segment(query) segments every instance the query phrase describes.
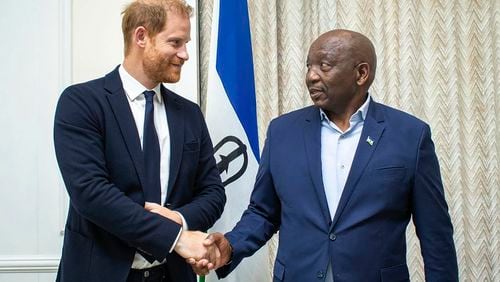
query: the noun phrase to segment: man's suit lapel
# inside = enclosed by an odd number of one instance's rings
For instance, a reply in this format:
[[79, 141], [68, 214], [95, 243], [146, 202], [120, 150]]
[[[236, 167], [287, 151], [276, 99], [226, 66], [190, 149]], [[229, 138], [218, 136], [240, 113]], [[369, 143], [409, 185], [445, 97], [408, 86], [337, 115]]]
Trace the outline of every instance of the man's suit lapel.
[[181, 162], [184, 143], [184, 119], [181, 105], [174, 95], [170, 94], [168, 89], [161, 85], [161, 91], [162, 97], [165, 102], [170, 137], [171, 155], [169, 180], [167, 194], [167, 201], [171, 193], [178, 174]]
[[315, 191], [317, 195], [322, 213], [326, 223], [330, 225], [331, 219], [330, 215], [322, 178], [321, 151], [321, 123], [319, 109], [316, 107], [310, 107], [306, 114], [304, 129], [304, 140], [308, 165]]
[[347, 204], [356, 186], [359, 179], [363, 173], [376, 148], [385, 128], [384, 121], [384, 116], [378, 104], [372, 101], [371, 100], [364, 124], [362, 132], [357, 148], [350, 171], [335, 214], [331, 227], [332, 230]]
[[110, 73], [105, 78], [104, 87], [109, 93], [107, 97], [118, 124], [129, 153], [132, 159], [142, 187], [144, 185], [143, 156], [138, 131], [122, 84], [117, 67], [117, 68]]

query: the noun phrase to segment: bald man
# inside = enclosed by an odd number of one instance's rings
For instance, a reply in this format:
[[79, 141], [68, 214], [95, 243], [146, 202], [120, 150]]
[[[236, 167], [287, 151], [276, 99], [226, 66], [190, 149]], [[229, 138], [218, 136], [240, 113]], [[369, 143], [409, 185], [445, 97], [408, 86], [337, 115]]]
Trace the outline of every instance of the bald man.
[[[439, 166], [428, 124], [410, 115], [376, 102], [368, 90], [375, 77], [376, 57], [374, 47], [368, 38], [356, 32], [345, 30], [333, 30], [323, 34], [311, 44], [307, 58], [306, 83], [314, 105], [283, 115], [270, 123], [255, 185], [248, 208], [232, 231], [223, 235], [215, 232], [206, 243], [217, 245], [222, 253], [222, 259], [216, 266], [224, 266], [217, 270], [219, 277], [225, 277], [246, 257], [251, 255], [268, 241], [274, 233], [279, 231], [279, 243], [273, 276], [274, 281], [409, 281], [409, 274], [406, 258], [406, 242], [405, 233], [408, 223], [412, 218], [421, 246], [427, 281], [457, 281], [458, 273], [452, 226], [441, 180]], [[206, 272], [202, 261], [192, 261], [199, 272]]]

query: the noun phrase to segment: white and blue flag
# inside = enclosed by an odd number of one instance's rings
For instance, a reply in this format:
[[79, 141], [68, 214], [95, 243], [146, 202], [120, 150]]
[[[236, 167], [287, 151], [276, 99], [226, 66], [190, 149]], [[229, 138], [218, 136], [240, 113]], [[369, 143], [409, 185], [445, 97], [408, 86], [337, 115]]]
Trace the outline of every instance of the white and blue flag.
[[[251, 39], [247, 4], [246, 0], [214, 0], [207, 93], [206, 120], [214, 146], [215, 156], [227, 197], [227, 202], [223, 214], [211, 230], [224, 233], [230, 231], [235, 225], [248, 205], [258, 167], [259, 157], [259, 152], [256, 105]], [[243, 260], [240, 264], [224, 281], [252, 281], [259, 282], [271, 280], [267, 246], [263, 248], [251, 257]], [[206, 281], [218, 281], [213, 273], [207, 277]]]

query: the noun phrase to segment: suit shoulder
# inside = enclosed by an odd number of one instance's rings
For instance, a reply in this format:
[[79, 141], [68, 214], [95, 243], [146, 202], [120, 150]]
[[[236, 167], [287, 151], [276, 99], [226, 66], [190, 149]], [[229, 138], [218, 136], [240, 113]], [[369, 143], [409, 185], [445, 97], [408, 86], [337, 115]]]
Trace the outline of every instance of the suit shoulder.
[[169, 89], [165, 88], [166, 90], [167, 99], [170, 100], [174, 101], [179, 104], [185, 107], [186, 107], [199, 110], [200, 109], [199, 105], [185, 98]]
[[394, 108], [390, 106], [378, 103], [377, 102], [377, 106], [381, 108], [384, 112], [388, 122], [395, 122], [402, 125], [406, 124], [414, 126], [424, 126], [428, 125], [426, 122], [419, 118], [407, 112]]
[[271, 123], [278, 124], [288, 124], [293, 123], [300, 120], [307, 119], [311, 116], [317, 114], [318, 118], [320, 115], [318, 108], [314, 106], [309, 106], [307, 107], [295, 110], [292, 111], [281, 115], [275, 118], [271, 121]]
[[392, 107], [380, 104], [377, 104], [376, 109], [381, 112], [383, 112], [384, 120], [386, 126], [386, 130], [395, 136], [400, 136], [406, 140], [419, 140], [423, 133], [432, 131], [430, 127], [427, 123], [411, 114], [398, 109], [392, 108]]
[[205, 124], [204, 116], [199, 105], [187, 99], [168, 89], [164, 88], [166, 90], [165, 95], [167, 104], [176, 105], [176, 107], [180, 107], [185, 114], [190, 117], [187, 121], [193, 122], [197, 124]]
[[104, 89], [104, 77], [100, 77], [100, 78], [95, 79], [84, 82], [74, 84], [69, 86], [64, 89], [61, 95], [62, 96], [68, 96], [66, 95], [75, 96], [79, 96], [83, 95], [87, 96], [93, 94], [99, 93], [99, 89]]

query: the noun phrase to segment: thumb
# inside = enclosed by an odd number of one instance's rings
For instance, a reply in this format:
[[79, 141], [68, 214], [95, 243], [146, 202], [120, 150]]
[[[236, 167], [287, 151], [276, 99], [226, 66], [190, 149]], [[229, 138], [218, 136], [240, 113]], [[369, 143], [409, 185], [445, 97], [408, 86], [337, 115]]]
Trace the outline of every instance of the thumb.
[[214, 238], [213, 234], [208, 235], [205, 239], [204, 238], [203, 245], [206, 247], [213, 245], [215, 242], [216, 244], [216, 238]]
[[225, 238], [223, 234], [218, 232], [216, 232], [211, 234], [210, 234], [205, 241], [209, 240], [210, 244], [220, 245], [221, 244], [225, 241]]

